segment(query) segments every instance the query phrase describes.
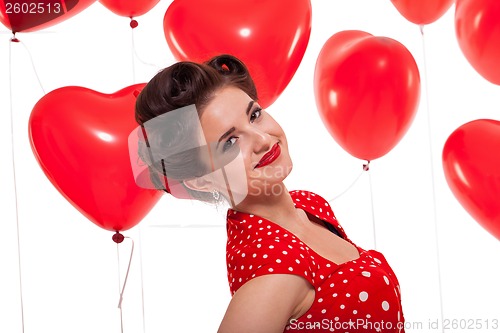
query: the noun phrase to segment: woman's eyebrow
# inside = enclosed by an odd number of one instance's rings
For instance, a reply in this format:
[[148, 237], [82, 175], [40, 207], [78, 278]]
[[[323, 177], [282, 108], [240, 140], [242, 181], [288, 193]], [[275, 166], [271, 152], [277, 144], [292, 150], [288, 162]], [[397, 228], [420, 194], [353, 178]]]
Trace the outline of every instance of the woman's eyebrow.
[[231, 133], [235, 131], [235, 127], [233, 127], [231, 128], [222, 135], [219, 139], [216, 146], [216, 149], [218, 149], [219, 143], [224, 139], [230, 135]]
[[251, 100], [248, 104], [246, 111], [246, 113], [247, 117], [249, 113], [252, 108], [252, 107], [255, 102], [254, 100]]
[[[227, 137], [233, 132], [235, 131], [235, 127], [232, 127], [222, 135], [219, 139], [216, 146], [216, 149], [218, 149], [219, 143]], [[249, 113], [252, 108], [252, 107], [255, 102], [254, 100], [251, 100], [248, 104], [245, 114], [246, 113], [247, 117]]]

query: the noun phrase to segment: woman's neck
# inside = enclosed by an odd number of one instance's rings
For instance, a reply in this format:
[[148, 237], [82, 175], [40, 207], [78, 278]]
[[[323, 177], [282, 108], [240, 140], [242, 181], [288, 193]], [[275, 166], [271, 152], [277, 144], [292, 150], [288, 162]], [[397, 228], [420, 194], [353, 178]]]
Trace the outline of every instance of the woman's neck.
[[262, 195], [254, 196], [249, 196], [247, 198], [234, 208], [239, 211], [260, 216], [268, 220], [283, 226], [283, 224], [293, 218], [296, 218], [298, 213], [291, 197], [287, 189], [282, 182], [278, 188], [275, 184], [272, 192], [266, 195], [264, 190]]

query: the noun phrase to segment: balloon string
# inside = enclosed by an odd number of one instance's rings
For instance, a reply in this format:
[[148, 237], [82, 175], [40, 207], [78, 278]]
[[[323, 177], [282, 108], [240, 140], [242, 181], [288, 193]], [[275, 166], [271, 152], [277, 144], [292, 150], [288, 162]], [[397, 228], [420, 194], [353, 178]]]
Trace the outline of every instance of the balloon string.
[[136, 81], [136, 77], [135, 62], [135, 45], [134, 32], [134, 28], [132, 28], [131, 31], [131, 42], [132, 50], [131, 54], [132, 72], [133, 82], [135, 85]]
[[140, 268], [141, 289], [142, 310], [143, 333], [145, 333], [145, 310], [144, 293], [143, 274], [143, 266], [142, 257], [143, 259], [142, 252], [142, 244], [141, 227], [139, 226], [139, 248]]
[[197, 229], [216, 228], [226, 228], [226, 225], [220, 224], [209, 224], [205, 225], [195, 224], [190, 225], [176, 224], [171, 224], [167, 225], [151, 225], [151, 227], [170, 228], [175, 229], [173, 228]]
[[27, 52], [29, 56], [32, 67], [35, 75], [42, 91], [44, 95], [46, 94], [45, 90], [42, 84], [36, 69], [32, 55], [27, 46], [21, 41], [16, 39], [16, 41], [20, 43], [24, 47]]
[[20, 300], [21, 322], [22, 332], [24, 333], [24, 306], [23, 295], [22, 278], [21, 257], [20, 234], [19, 216], [18, 199], [17, 187], [16, 168], [15, 159], [14, 130], [13, 109], [12, 66], [12, 43], [15, 42], [15, 34], [9, 45], [9, 85], [10, 107], [11, 127], [11, 153], [13, 172], [14, 193], [15, 203], [15, 214], [17, 233], [18, 266], [19, 284]]
[[128, 279], [129, 274], [133, 255], [134, 249], [134, 241], [129, 237], [124, 237], [131, 240], [131, 251], [128, 265], [124, 281], [122, 286], [121, 287], [120, 276], [120, 261], [118, 245], [117, 243], [117, 248], [118, 270], [119, 289], [120, 287], [122, 288], [118, 290], [120, 295], [118, 306], [120, 313], [121, 332], [123, 333], [123, 319], [122, 308], [123, 296]]
[[[441, 320], [443, 320], [444, 316], [441, 275], [441, 262], [440, 255], [439, 238], [437, 218], [437, 211], [436, 196], [434, 168], [433, 148], [432, 141], [431, 121], [430, 108], [428, 84], [428, 77], [424, 31], [424, 25], [420, 25], [420, 29], [422, 40], [423, 57], [424, 67], [424, 87], [426, 98], [426, 107], [427, 121], [428, 137], [430, 156], [432, 187], [432, 196], [433, 216], [434, 224], [435, 242], [438, 277], [438, 283], [440, 312]], [[442, 327], [442, 332], [444, 333], [444, 327]]]
[[333, 198], [329, 200], [326, 200], [330, 203], [336, 200], [350, 190], [358, 181], [365, 172], [369, 173], [368, 174], [369, 180], [370, 200], [371, 202], [372, 224], [374, 248], [375, 250], [377, 245], [376, 237], [375, 218], [374, 209], [373, 190], [371, 178], [371, 173], [370, 175], [369, 169], [370, 161], [367, 161], [367, 163], [363, 165], [363, 170], [346, 189], [339, 194]]
[[[162, 68], [158, 66], [158, 65], [146, 62], [138, 55], [137, 50], [135, 46], [135, 36], [134, 32], [135, 28], [131, 29], [131, 35], [132, 53], [133, 61], [135, 60], [133, 59], [136, 59], [141, 63], [147, 66], [153, 67], [155, 70], [159, 70]], [[134, 71], [134, 84], [135, 82], [135, 69]], [[133, 62], [133, 63], [135, 67], [135, 63]]]
[[[121, 296], [121, 288], [120, 269], [120, 259], [118, 243], [117, 244], [117, 260], [118, 266], [117, 264], [117, 269], [118, 285], [117, 283], [118, 288], [118, 292]], [[121, 332], [123, 333], [123, 325], [122, 310], [120, 306], [119, 308], [120, 320], [121, 328]]]
[[366, 170], [368, 174], [369, 183], [370, 195], [371, 208], [372, 218], [373, 241], [374, 244], [373, 247], [376, 251], [377, 247], [376, 227], [375, 221], [374, 204], [374, 200], [373, 189], [371, 173], [368, 167]]
[[342, 196], [352, 188], [358, 181], [364, 173], [366, 171], [364, 166], [363, 170], [354, 180], [346, 189], [339, 194], [332, 198], [332, 199], [326, 201], [331, 202], [336, 200]]
[[[142, 250], [142, 246], [141, 229], [139, 226], [139, 249], [140, 269], [141, 291], [142, 310], [142, 314], [143, 332], [145, 333], [145, 311], [144, 292], [143, 273]], [[134, 33], [135, 27], [131, 27], [131, 37], [132, 53], [131, 51], [132, 62], [133, 83], [136, 83], [136, 75], [135, 62], [135, 58], [139, 59], [142, 62], [138, 56], [135, 47], [135, 42]]]

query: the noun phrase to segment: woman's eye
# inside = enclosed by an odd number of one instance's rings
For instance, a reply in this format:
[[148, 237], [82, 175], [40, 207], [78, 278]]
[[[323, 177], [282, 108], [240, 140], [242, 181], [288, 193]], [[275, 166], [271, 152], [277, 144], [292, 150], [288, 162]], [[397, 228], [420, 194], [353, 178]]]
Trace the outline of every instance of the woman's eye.
[[258, 108], [259, 109], [255, 109], [251, 114], [250, 117], [250, 121], [252, 122], [254, 121], [261, 116], [262, 109]]
[[236, 137], [232, 137], [226, 141], [223, 146], [223, 152], [224, 152], [233, 146], [236, 141], [237, 138]]

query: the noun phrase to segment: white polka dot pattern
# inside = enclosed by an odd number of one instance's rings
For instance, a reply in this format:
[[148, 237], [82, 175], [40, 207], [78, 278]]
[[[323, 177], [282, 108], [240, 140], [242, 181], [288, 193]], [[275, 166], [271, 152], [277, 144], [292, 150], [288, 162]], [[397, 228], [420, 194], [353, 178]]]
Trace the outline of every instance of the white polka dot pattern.
[[[397, 327], [404, 322], [401, 305], [399, 285], [396, 277], [382, 254], [373, 250], [366, 251], [358, 247], [360, 258], [338, 265], [317, 254], [297, 237], [273, 222], [258, 216], [229, 209], [227, 215], [227, 260], [228, 278], [230, 289], [233, 294], [244, 284], [251, 279], [268, 274], [292, 274], [304, 277], [316, 290], [315, 299], [311, 307], [304, 315], [290, 323], [284, 330], [290, 332], [330, 332], [331, 326], [317, 324], [325, 322], [346, 322], [367, 323], [365, 328], [345, 330], [347, 332], [405, 332]], [[330, 224], [338, 231], [341, 237], [355, 245], [347, 236], [342, 228], [338, 223], [330, 206], [321, 196], [305, 191], [290, 191], [296, 208], [300, 208]], [[383, 322], [391, 324], [392, 328], [384, 327], [380, 331], [380, 325], [373, 324]], [[344, 330], [333, 330], [338, 333]]]

